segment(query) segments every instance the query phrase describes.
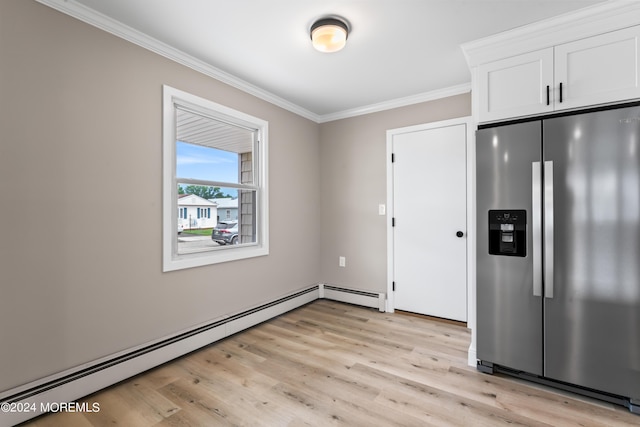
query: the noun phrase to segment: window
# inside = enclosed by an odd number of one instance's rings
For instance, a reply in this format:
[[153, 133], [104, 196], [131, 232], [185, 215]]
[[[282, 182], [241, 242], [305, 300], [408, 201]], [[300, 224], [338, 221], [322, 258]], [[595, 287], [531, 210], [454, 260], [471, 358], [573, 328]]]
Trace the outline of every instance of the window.
[[[268, 255], [268, 188], [267, 184], [268, 122], [168, 86], [163, 86], [163, 272], [264, 255]], [[236, 239], [219, 239], [212, 234], [218, 215], [216, 199], [236, 200], [238, 213]], [[177, 229], [183, 229], [182, 233], [178, 236]]]

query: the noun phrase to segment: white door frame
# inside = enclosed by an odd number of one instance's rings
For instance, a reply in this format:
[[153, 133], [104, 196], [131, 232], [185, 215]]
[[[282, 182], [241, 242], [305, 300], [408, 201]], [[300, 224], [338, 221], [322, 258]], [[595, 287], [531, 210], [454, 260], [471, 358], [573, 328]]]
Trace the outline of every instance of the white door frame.
[[[475, 238], [476, 234], [475, 177], [475, 133], [476, 127], [472, 117], [468, 116], [454, 119], [387, 130], [387, 141], [386, 145], [387, 159], [387, 291], [386, 312], [394, 312], [395, 308], [393, 285], [394, 273], [394, 239], [392, 221], [394, 214], [393, 169], [392, 159], [393, 136], [400, 134], [463, 124], [466, 125], [466, 171], [467, 203], [466, 228], [467, 266], [467, 328], [474, 330], [476, 319], [475, 277], [476, 267], [476, 249]], [[475, 342], [472, 341], [470, 350], [475, 354]]]

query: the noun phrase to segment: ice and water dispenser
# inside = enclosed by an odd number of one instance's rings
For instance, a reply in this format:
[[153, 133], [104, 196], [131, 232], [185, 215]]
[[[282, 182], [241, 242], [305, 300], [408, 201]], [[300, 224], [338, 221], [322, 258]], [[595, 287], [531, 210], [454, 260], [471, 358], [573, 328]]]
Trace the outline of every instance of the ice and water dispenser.
[[526, 257], [526, 210], [489, 210], [489, 254], [496, 255], [513, 256]]

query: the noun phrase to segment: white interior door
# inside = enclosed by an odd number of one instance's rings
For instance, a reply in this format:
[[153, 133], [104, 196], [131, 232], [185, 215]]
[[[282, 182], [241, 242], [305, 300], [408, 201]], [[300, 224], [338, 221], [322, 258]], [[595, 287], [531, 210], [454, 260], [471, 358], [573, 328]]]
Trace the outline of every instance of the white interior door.
[[467, 321], [467, 286], [466, 221], [467, 209], [466, 180], [466, 124], [461, 124], [395, 134], [392, 141], [393, 163], [393, 216], [395, 225], [393, 229], [393, 279], [395, 283], [394, 304], [396, 309], [408, 311], [461, 321]]

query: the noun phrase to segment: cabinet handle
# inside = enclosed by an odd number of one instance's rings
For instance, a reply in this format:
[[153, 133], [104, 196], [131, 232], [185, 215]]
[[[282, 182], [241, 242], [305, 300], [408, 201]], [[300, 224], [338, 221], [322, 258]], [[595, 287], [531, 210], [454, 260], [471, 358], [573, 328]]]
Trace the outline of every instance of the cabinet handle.
[[560, 82], [559, 87], [559, 102], [562, 103], [563, 101], [563, 84], [564, 83]]
[[546, 104], [547, 106], [550, 105], [550, 87], [548, 84], [546, 87]]

